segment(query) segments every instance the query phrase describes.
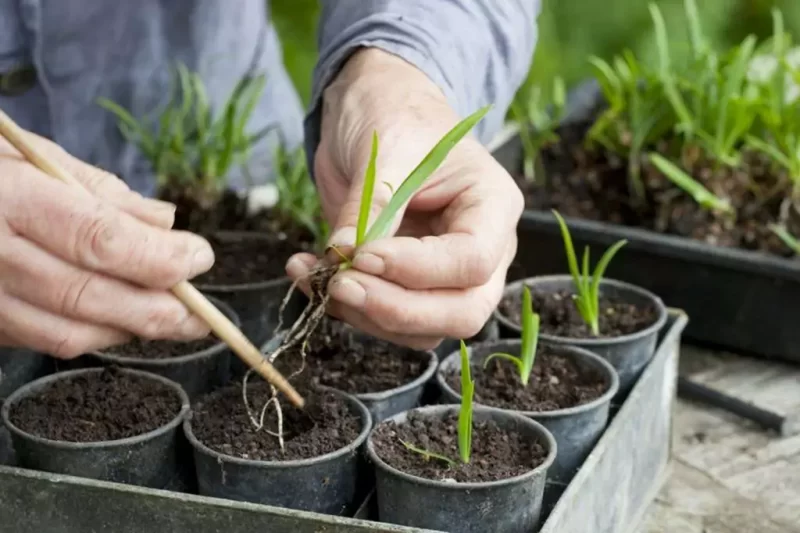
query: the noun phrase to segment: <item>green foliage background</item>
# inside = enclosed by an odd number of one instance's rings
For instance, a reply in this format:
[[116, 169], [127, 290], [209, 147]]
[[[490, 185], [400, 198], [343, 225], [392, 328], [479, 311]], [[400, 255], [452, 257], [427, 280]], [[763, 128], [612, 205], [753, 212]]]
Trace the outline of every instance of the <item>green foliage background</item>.
[[[655, 57], [652, 27], [647, 0], [544, 0], [543, 11], [538, 21], [539, 41], [526, 84], [544, 82], [546, 87], [554, 75], [561, 75], [569, 85], [586, 77], [590, 72], [586, 59], [591, 53], [607, 59], [629, 47], [646, 62]], [[788, 30], [797, 38], [800, 33], [800, 0], [700, 0], [698, 3], [706, 33], [721, 49], [743, 40], [750, 32], [763, 37], [771, 33], [771, 9], [776, 6], [783, 11]], [[319, 13], [318, 0], [269, 0], [270, 8], [282, 40], [286, 65], [304, 101], [309, 102], [311, 75], [317, 53], [316, 42], [316, 30]], [[655, 0], [664, 14], [671, 37], [674, 57], [679, 58], [688, 46], [683, 15], [683, 0]]]

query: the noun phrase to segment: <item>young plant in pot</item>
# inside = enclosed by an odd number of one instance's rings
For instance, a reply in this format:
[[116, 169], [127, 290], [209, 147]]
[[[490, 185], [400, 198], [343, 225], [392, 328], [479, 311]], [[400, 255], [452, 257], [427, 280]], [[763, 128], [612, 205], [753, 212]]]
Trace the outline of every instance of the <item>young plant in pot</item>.
[[457, 351], [443, 360], [437, 373], [437, 382], [441, 391], [443, 403], [463, 402], [464, 386], [458, 377], [464, 373], [463, 365], [468, 363], [474, 370], [478, 392], [476, 398], [478, 404], [520, 414], [539, 422], [553, 434], [558, 446], [558, 453], [548, 473], [549, 482], [556, 487], [555, 491], [548, 490], [545, 497], [548, 503], [553, 502], [581, 465], [601, 436], [608, 422], [611, 402], [619, 388], [619, 379], [616, 371], [606, 360], [587, 350], [567, 345], [539, 343], [540, 316], [533, 311], [530, 288], [524, 286], [521, 309], [522, 339], [502, 339], [473, 345], [467, 349], [467, 359]]
[[[432, 351], [418, 351], [396, 345], [364, 334], [344, 323], [326, 315], [317, 328], [305, 341], [305, 354], [301, 354], [298, 346], [283, 354], [275, 365], [284, 375], [292, 375], [300, 382], [334, 388], [354, 396], [369, 409], [374, 423], [421, 404], [426, 385], [430, 382], [438, 365], [438, 356]], [[266, 354], [273, 353], [285, 336], [279, 335], [266, 344], [261, 351]]]
[[108, 367], [75, 370], [56, 373], [31, 382], [12, 393], [2, 406], [2, 420], [10, 432], [18, 464], [23, 467], [55, 473], [156, 488], [182, 488], [191, 483], [179, 460], [180, 426], [189, 411], [189, 398], [179, 385], [161, 376], [137, 370]]
[[[233, 356], [228, 346], [211, 333], [207, 338], [189, 342], [183, 342], [137, 338], [128, 343], [89, 353], [68, 363], [67, 367], [102, 366], [117, 366], [142, 370], [163, 376], [181, 385], [191, 399], [228, 383]], [[209, 297], [210, 301], [228, 317], [236, 326], [240, 325], [239, 318], [229, 305], [213, 297]]]
[[378, 424], [367, 439], [367, 453], [376, 470], [378, 512], [380, 521], [413, 527], [460, 533], [536, 531], [539, 522], [547, 473], [556, 456], [556, 442], [550, 432], [540, 423], [516, 413], [485, 407], [473, 407], [473, 387], [466, 345], [462, 342], [460, 351], [462, 363], [461, 405], [443, 405], [423, 407], [401, 413]]
[[[301, 251], [312, 251], [324, 232], [317, 194], [308, 174], [302, 149], [290, 154], [282, 144], [278, 145], [275, 161], [275, 183], [250, 188], [246, 195], [229, 188], [228, 179], [237, 167], [245, 170], [252, 149], [272, 131], [273, 126], [267, 125], [255, 132], [249, 132], [251, 119], [266, 83], [265, 76], [248, 74], [238, 82], [219, 113], [211, 109], [201, 77], [178, 65], [176, 85], [178, 91], [153, 122], [138, 120], [128, 111], [113, 102], [102, 100], [101, 105], [116, 115], [120, 130], [127, 139], [137, 146], [151, 166], [157, 179], [157, 196], [177, 205], [175, 229], [192, 231], [208, 238], [216, 254], [216, 263], [211, 270], [193, 281], [200, 290], [230, 304], [241, 319], [243, 332], [258, 345], [267, 340], [277, 324], [277, 307], [289, 284], [284, 268], [289, 256]], [[293, 310], [302, 307], [303, 300], [293, 301]]]
[[570, 275], [539, 276], [516, 281], [507, 285], [495, 315], [501, 327], [516, 336], [522, 332], [520, 300], [526, 287], [531, 291], [533, 307], [541, 318], [540, 340], [549, 345], [575, 346], [595, 353], [609, 361], [618, 374], [620, 385], [617, 400], [625, 397], [655, 352], [659, 332], [667, 321], [667, 309], [659, 297], [642, 288], [620, 281], [602, 278], [613, 257], [626, 241], [619, 241], [607, 250], [595, 267], [594, 272], [590, 272], [589, 248], [585, 247], [580, 269], [567, 223], [558, 212], [552, 211], [560, 224]]

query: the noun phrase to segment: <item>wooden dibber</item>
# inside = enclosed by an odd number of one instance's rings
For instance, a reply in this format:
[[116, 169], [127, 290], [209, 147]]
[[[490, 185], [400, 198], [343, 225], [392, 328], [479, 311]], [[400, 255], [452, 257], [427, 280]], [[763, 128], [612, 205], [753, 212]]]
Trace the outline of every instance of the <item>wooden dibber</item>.
[[[264, 358], [260, 352], [231, 321], [200, 292], [185, 280], [170, 289], [176, 297], [194, 313], [203, 319], [215, 334], [229, 346], [246, 364], [279, 390], [296, 406], [302, 408], [305, 401], [280, 372]], [[10, 117], [0, 110], [0, 134], [35, 166], [45, 173], [68, 184], [83, 188], [82, 184], [58, 164], [42, 155], [25, 137], [23, 131]]]

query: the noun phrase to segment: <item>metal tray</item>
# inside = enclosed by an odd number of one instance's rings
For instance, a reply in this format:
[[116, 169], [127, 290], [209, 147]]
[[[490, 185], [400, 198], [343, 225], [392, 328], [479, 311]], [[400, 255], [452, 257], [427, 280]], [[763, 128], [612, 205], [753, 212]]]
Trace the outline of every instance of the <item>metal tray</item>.
[[[414, 532], [426, 531], [374, 522], [374, 497], [369, 497], [353, 518], [328, 516], [267, 506], [52, 474], [0, 465], [0, 533], [97, 533], [101, 532], [128, 533], [170, 532], [175, 533], [251, 533], [258, 531], [273, 533]], [[672, 405], [675, 395], [681, 335], [688, 319], [682, 311], [671, 310], [669, 320], [662, 333], [656, 353], [626, 400], [614, 415], [605, 433], [545, 520], [540, 533], [630, 533], [660, 487], [668, 465], [671, 446]]]
[[[683, 309], [693, 320], [686, 330], [687, 339], [712, 346], [800, 363], [800, 329], [795, 326], [792, 318], [800, 315], [800, 261], [743, 250], [711, 246], [688, 238], [661, 234], [647, 230], [607, 223], [568, 219], [577, 250], [588, 244], [597, 258], [606, 247], [622, 238], [629, 242], [609, 267], [607, 276], [636, 284], [657, 294], [669, 305]], [[519, 251], [509, 279], [566, 272], [566, 261], [558, 225], [551, 213], [526, 209], [518, 225]], [[516, 125], [507, 126], [489, 146], [495, 157], [511, 174], [522, 171], [523, 150]], [[576, 120], [595, 104], [598, 93], [595, 84], [583, 84], [570, 93], [566, 121]]]

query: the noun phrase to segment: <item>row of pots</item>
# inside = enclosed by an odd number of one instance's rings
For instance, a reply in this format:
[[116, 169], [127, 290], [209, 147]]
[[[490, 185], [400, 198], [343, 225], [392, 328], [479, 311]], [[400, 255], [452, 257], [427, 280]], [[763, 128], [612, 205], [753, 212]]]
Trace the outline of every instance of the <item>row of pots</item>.
[[[374, 475], [362, 459], [365, 454], [374, 466], [381, 521], [434, 529], [477, 531], [480, 524], [492, 531], [516, 531], [538, 522], [546, 481], [559, 485], [567, 482], [598, 440], [608, 422], [611, 404], [626, 394], [654, 352], [658, 333], [666, 320], [666, 310], [658, 298], [628, 284], [606, 280], [601, 289], [625, 299], [647, 299], [658, 304], [661, 316], [651, 328], [625, 338], [578, 341], [540, 335], [540, 344], [549, 346], [551, 352], [573, 360], [580, 368], [590, 368], [607, 376], [604, 395], [588, 403], [567, 409], [545, 412], [522, 412], [475, 406], [475, 421], [491, 419], [503, 430], [522, 432], [540, 441], [547, 450], [547, 457], [538, 467], [516, 478], [481, 484], [450, 483], [411, 476], [391, 467], [378, 456], [369, 436], [370, 429], [380, 421], [403, 423], [411, 412], [440, 418], [459, 409], [452, 405], [418, 407], [425, 385], [435, 373], [441, 402], [448, 404], [459, 402], [461, 396], [446, 383], [445, 374], [461, 370], [458, 352], [445, 357], [440, 365], [432, 352], [427, 371], [414, 382], [385, 393], [353, 396], [337, 391], [361, 421], [360, 435], [347, 447], [315, 459], [287, 462], [252, 461], [219, 454], [200, 443], [192, 434], [189, 394], [179, 385], [161, 376], [151, 376], [178, 388], [184, 403], [180, 414], [169, 424], [151, 433], [122, 441], [86, 444], [44, 442], [9, 425], [8, 412], [16, 400], [69, 373], [46, 377], [18, 390], [3, 406], [3, 420], [11, 429], [23, 466], [92, 477], [117, 476], [126, 471], [119, 456], [131, 459], [130, 472], [113, 480], [165, 488], [165, 480], [181, 470], [177, 454], [167, 450], [181, 450], [183, 434], [194, 449], [194, 461], [201, 494], [336, 514], [350, 511], [361, 496], [362, 481]], [[471, 365], [480, 368], [485, 357], [494, 351], [518, 352], [520, 340], [502, 339], [473, 344], [469, 350]], [[556, 288], [567, 287], [572, 279], [562, 276], [525, 280], [528, 285], [540, 283]], [[105, 361], [111, 364], [161, 365], [165, 368], [148, 368], [163, 375], [170, 361], [116, 360]], [[215, 347], [186, 360], [209, 360], [226, 350]], [[519, 329], [499, 312], [496, 317], [506, 333]], [[195, 383], [185, 372], [172, 375], [177, 382]], [[120, 447], [138, 450], [119, 454]], [[518, 283], [509, 285], [508, 290], [519, 290]]]

